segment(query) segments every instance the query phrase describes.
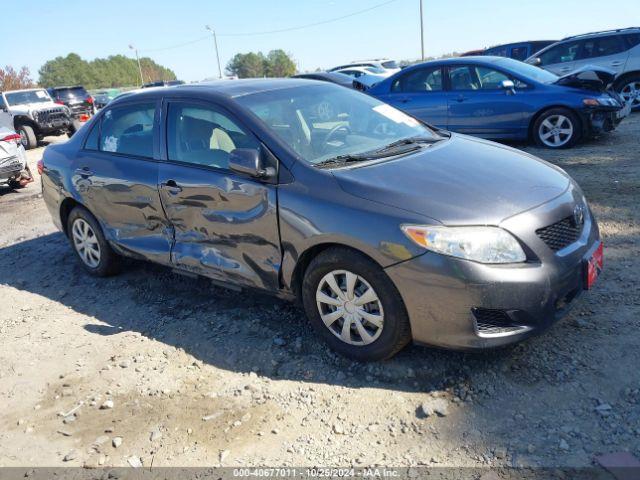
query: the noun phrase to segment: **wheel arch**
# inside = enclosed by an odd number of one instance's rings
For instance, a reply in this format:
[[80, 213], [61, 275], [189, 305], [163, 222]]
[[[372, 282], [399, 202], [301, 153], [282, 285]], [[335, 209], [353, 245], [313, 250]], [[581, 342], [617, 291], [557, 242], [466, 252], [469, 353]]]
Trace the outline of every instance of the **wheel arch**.
[[362, 250], [346, 244], [335, 242], [323, 242], [311, 246], [302, 252], [299, 256], [295, 264], [289, 283], [291, 289], [297, 300], [301, 301], [302, 284], [306, 270], [313, 259], [323, 252], [331, 248], [340, 248], [352, 251], [367, 258], [382, 269], [384, 268], [377, 260]]
[[66, 197], [61, 203], [59, 210], [59, 214], [62, 228], [64, 233], [68, 236], [67, 226], [69, 215], [73, 209], [79, 206], [86, 209], [82, 204], [72, 197]]
[[17, 131], [21, 125], [22, 126], [27, 125], [32, 127], [34, 129], [34, 133], [38, 134], [39, 129], [37, 123], [27, 116], [25, 115], [18, 115], [13, 118], [14, 129]]
[[528, 131], [528, 138], [530, 142], [534, 139], [533, 135], [533, 131], [536, 121], [546, 112], [553, 109], [564, 109], [569, 111], [575, 115], [578, 120], [581, 133], [584, 133], [584, 128], [585, 128], [582, 116], [578, 110], [572, 107], [565, 104], [556, 104], [552, 105], [546, 106], [536, 112], [531, 118], [529, 122]]
[[633, 70], [624, 73], [619, 76], [615, 79], [614, 84], [616, 91], [617, 91], [619, 87], [621, 87], [624, 82], [631, 78], [635, 77], [640, 78], [640, 70]]

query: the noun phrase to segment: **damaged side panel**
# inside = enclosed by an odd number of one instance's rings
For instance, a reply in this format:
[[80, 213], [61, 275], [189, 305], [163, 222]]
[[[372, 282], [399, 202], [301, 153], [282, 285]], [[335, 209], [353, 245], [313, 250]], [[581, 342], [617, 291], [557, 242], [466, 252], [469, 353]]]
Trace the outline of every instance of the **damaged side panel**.
[[[278, 277], [281, 259], [277, 218], [276, 187], [233, 174], [232, 172], [166, 163], [160, 165], [160, 193], [166, 216], [174, 228], [175, 242], [171, 253], [172, 261], [177, 267], [223, 281], [274, 291], [278, 289]], [[165, 188], [161, 187], [172, 180], [180, 188]]]

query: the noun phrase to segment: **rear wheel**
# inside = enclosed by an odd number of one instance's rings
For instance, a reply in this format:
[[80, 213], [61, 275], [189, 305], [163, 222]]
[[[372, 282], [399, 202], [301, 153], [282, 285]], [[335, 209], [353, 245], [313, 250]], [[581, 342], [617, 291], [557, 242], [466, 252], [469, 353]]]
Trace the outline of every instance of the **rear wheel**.
[[21, 125], [18, 129], [18, 133], [20, 134], [22, 146], [26, 149], [32, 149], [37, 147], [37, 138], [35, 134], [34, 129], [29, 125]]
[[106, 241], [99, 224], [95, 218], [89, 211], [82, 207], [76, 207], [70, 212], [67, 223], [67, 230], [70, 242], [84, 269], [92, 275], [99, 276], [108, 276], [117, 273], [119, 266], [119, 258]]
[[542, 113], [537, 119], [533, 127], [533, 136], [536, 143], [540, 146], [553, 149], [559, 149], [571, 147], [577, 143], [581, 136], [581, 131], [580, 122], [578, 118], [574, 113], [567, 109], [561, 108], [553, 108]]
[[302, 288], [303, 304], [307, 315], [314, 328], [333, 349], [344, 356], [361, 361], [374, 361], [390, 358], [402, 349], [411, 339], [408, 316], [399, 293], [384, 271], [376, 264], [363, 255], [345, 248], [331, 248], [323, 252], [313, 259], [306, 270]]
[[636, 111], [640, 110], [640, 75], [635, 75], [623, 79], [622, 81], [616, 84], [616, 89], [627, 103], [631, 102], [632, 110]]

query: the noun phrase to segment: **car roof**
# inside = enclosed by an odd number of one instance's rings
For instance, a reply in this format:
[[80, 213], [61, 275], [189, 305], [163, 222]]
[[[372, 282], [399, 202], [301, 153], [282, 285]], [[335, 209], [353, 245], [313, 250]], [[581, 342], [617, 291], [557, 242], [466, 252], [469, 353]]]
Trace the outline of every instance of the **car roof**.
[[556, 40], [525, 40], [525, 41], [506, 43], [508, 44], [499, 44], [491, 46], [485, 49], [485, 50], [489, 50], [497, 48], [509, 47], [517, 45], [527, 44], [546, 43], [554, 43], [558, 41]]
[[27, 92], [33, 91], [46, 90], [44, 91], [48, 90], [45, 88], [38, 87], [34, 88], [23, 89], [9, 90], [5, 90], [1, 92], [0, 93], [6, 94], [7, 93]]
[[469, 55], [471, 56], [459, 57], [455, 57], [443, 59], [432, 60], [425, 62], [414, 64], [407, 68], [412, 68], [420, 66], [431, 65], [454, 64], [463, 64], [468, 63], [471, 61], [488, 64], [492, 64], [506, 59], [506, 57], [486, 55]]
[[570, 36], [566, 37], [561, 40], [562, 41], [581, 38], [590, 38], [597, 37], [603, 35], [607, 35], [623, 33], [627, 33], [640, 32], [640, 27], [630, 27], [624, 28], [611, 30], [607, 30], [587, 33]]
[[120, 103], [121, 100], [129, 100], [133, 95], [137, 98], [155, 98], [162, 95], [165, 96], [174, 93], [179, 93], [182, 95], [194, 94], [196, 95], [209, 94], [226, 97], [230, 99], [252, 94], [304, 86], [309, 86], [311, 82], [325, 85], [328, 83], [316, 80], [293, 78], [266, 78], [259, 79], [221, 80], [184, 85], [180, 85], [167, 87], [154, 87], [145, 89], [114, 99], [114, 103]]

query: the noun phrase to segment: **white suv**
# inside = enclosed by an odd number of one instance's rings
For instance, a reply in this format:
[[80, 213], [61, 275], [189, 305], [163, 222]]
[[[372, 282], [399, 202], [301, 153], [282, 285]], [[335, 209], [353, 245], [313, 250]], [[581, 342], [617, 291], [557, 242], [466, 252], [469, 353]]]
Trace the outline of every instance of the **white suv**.
[[640, 27], [622, 29], [584, 34], [566, 38], [547, 47], [529, 57], [526, 62], [543, 68], [562, 76], [588, 65], [603, 67], [615, 71], [616, 77], [613, 88], [636, 110], [640, 109]]
[[56, 104], [45, 89], [29, 89], [0, 92], [0, 126], [14, 130], [20, 134], [21, 142], [25, 149], [36, 148], [38, 140], [48, 135], [73, 134], [75, 130], [69, 109], [62, 105]]

